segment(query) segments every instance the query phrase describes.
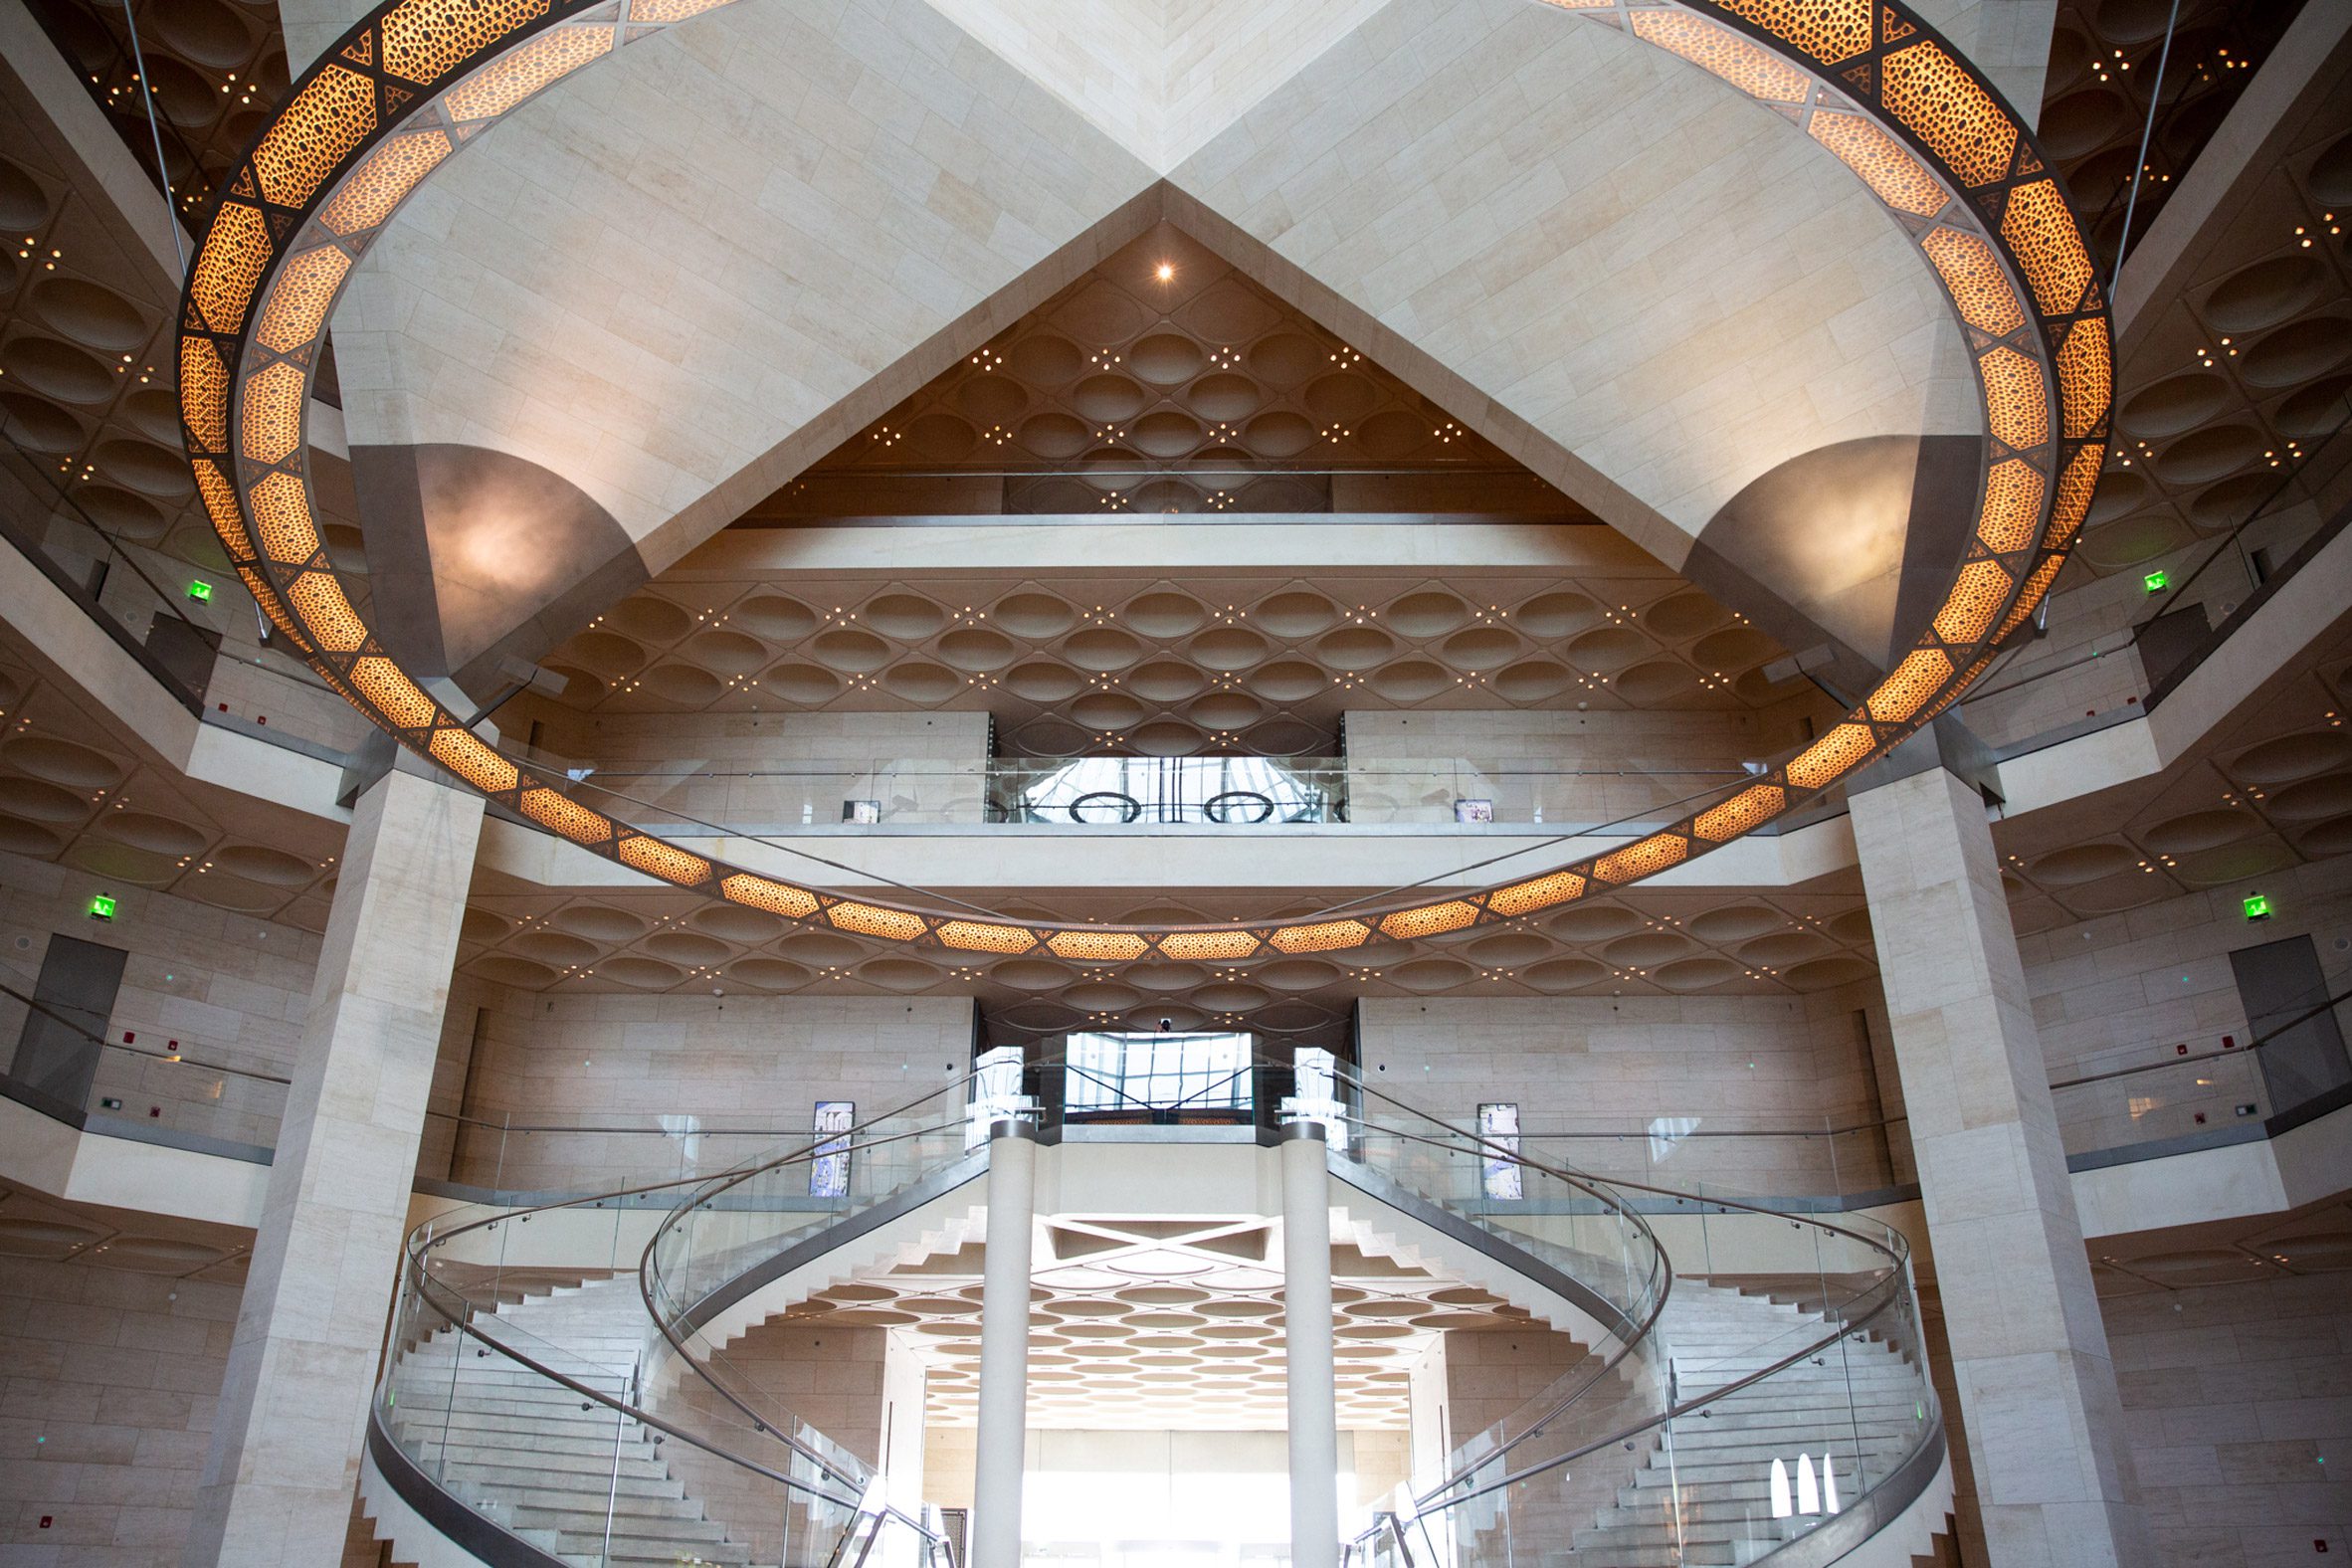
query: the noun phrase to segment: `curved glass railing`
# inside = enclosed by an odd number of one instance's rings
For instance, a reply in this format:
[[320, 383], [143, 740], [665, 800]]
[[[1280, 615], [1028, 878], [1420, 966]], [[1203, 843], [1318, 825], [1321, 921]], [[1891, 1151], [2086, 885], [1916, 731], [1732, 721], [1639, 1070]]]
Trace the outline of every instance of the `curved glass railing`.
[[1529, 1162], [1497, 1142], [1408, 1107], [1352, 1069], [1337, 1066], [1337, 1080], [1347, 1136], [1332, 1141], [1333, 1172], [1398, 1207], [1426, 1206], [1454, 1228], [1468, 1228], [1471, 1245], [1487, 1242], [1514, 1270], [1531, 1274], [1588, 1317], [1598, 1342], [1629, 1348], [1648, 1332], [1667, 1298], [1670, 1263], [1652, 1225], [1614, 1188], [1568, 1169]]
[[1633, 1339], [1596, 1352], [1508, 1414], [1458, 1440], [1442, 1464], [1412, 1477], [1348, 1550], [1350, 1562], [1489, 1567], [1556, 1561], [1567, 1550], [1605, 1561], [1749, 1563], [1813, 1538], [1840, 1551], [1886, 1522], [1928, 1479], [1941, 1457], [1941, 1433], [1902, 1237], [1890, 1228], [1855, 1215], [1831, 1223], [1763, 1208], [1723, 1194], [1621, 1181], [1603, 1184], [1521, 1154], [1514, 1140], [1486, 1137], [1428, 1119], [1357, 1085], [1371, 1109], [1349, 1113], [1351, 1135], [1377, 1163], [1388, 1145], [1411, 1148], [1399, 1161], [1420, 1185], [1444, 1188], [1446, 1205], [1514, 1240], [1591, 1265], [1604, 1190], [1677, 1266]]
[[[1869, 1221], [1782, 1215], [1723, 1194], [1594, 1178], [1418, 1111], [1342, 1068], [1321, 1099], [1303, 1100], [1294, 1064], [1254, 1058], [1200, 1083], [1169, 1083], [1068, 1059], [1030, 1065], [1021, 1083], [990, 1080], [991, 1092], [1043, 1110], [1048, 1138], [1079, 1135], [1085, 1120], [1253, 1123], [1263, 1138], [1283, 1118], [1322, 1121], [1333, 1175], [1550, 1295], [1540, 1314], [1584, 1344], [1587, 1353], [1516, 1410], [1464, 1437], [1348, 1549], [1352, 1558], [1460, 1567], [1593, 1550], [1597, 1559], [1747, 1562], [1806, 1540], [1823, 1547], [1873, 1531], [1932, 1474], [1941, 1437], [1900, 1236]], [[490, 1531], [510, 1561], [624, 1563], [654, 1544], [711, 1563], [944, 1562], [945, 1536], [877, 1468], [797, 1416], [729, 1345], [871, 1233], [885, 1251], [901, 1239], [882, 1227], [919, 1213], [928, 1233], [969, 1220], [928, 1206], [986, 1168], [971, 1109], [978, 1074], [880, 1117], [752, 1159], [717, 1177], [672, 1180], [527, 1210], [453, 1207], [411, 1236], [374, 1434], [380, 1467], [420, 1477], [447, 1534]]]
[[[637, 1289], [659, 1387], [674, 1389], [723, 1425], [757, 1432], [790, 1430], [797, 1418], [728, 1346], [745, 1328], [767, 1318], [781, 1303], [763, 1304], [762, 1292], [787, 1283], [796, 1268], [854, 1243], [859, 1236], [939, 1198], [985, 1171], [985, 1151], [966, 1142], [972, 1080], [967, 1077], [882, 1116], [802, 1147], [752, 1161], [682, 1191], [682, 1201], [657, 1219], [637, 1256]], [[853, 1464], [849, 1472], [884, 1511], [910, 1521], [923, 1503], [889, 1478]]]
[[946, 1537], [916, 1499], [894, 1495], [885, 1473], [792, 1412], [727, 1363], [721, 1340], [648, 1311], [653, 1246], [662, 1235], [691, 1234], [699, 1248], [674, 1248], [672, 1279], [738, 1279], [798, 1238], [834, 1235], [936, 1165], [942, 1142], [924, 1135], [933, 1110], [951, 1111], [959, 1154], [964, 1090], [961, 1082], [887, 1117], [761, 1156], [725, 1177], [670, 1180], [523, 1210], [456, 1205], [410, 1235], [371, 1440], [382, 1468], [435, 1525], [493, 1562], [617, 1563], [647, 1559], [814, 1568], [855, 1560], [904, 1567], [948, 1564]]

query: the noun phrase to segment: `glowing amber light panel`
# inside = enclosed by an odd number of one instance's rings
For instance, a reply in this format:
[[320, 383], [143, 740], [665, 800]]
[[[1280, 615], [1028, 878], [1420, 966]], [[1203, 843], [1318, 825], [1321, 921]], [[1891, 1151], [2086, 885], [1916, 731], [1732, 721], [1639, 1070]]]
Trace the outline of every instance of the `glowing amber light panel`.
[[303, 417], [324, 326], [356, 253], [457, 146], [551, 81], [721, 0], [639, 0], [618, 12], [579, 0], [401, 0], [383, 6], [322, 53], [228, 179], [188, 274], [180, 326], [180, 396], [197, 488], [241, 583], [320, 678], [397, 737], [536, 823], [605, 856], [736, 902], [889, 941], [922, 941], [974, 952], [1048, 951], [1088, 962], [1128, 962], [1152, 951], [1200, 962], [1342, 949], [1513, 918], [1641, 878], [1745, 832], [1852, 771], [1956, 699], [2054, 583], [2096, 485], [2113, 377], [2111, 338], [2079, 226], [2026, 130], [1977, 74], [1896, 0], [1688, 0], [1659, 5], [1553, 0], [1689, 58], [1751, 97], [1781, 105], [1908, 225], [1971, 337], [1991, 433], [2006, 449], [1988, 457], [1976, 538], [1995, 557], [1963, 563], [1921, 643], [1843, 724], [1741, 792], [1624, 850], [1452, 898], [1274, 927], [1097, 928], [950, 917], [822, 893], [739, 871], [615, 823], [471, 733], [382, 652], [321, 556], [302, 462]]

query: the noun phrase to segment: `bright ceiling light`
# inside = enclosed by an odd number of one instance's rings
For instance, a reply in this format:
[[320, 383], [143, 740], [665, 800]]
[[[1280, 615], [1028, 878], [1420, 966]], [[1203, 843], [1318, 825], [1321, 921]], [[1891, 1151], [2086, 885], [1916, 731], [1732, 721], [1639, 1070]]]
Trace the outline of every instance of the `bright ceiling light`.
[[1172, 281], [1175, 270], [1172, 264], [1162, 261], [1155, 270], [1155, 275], [1158, 281], [1164, 284]]

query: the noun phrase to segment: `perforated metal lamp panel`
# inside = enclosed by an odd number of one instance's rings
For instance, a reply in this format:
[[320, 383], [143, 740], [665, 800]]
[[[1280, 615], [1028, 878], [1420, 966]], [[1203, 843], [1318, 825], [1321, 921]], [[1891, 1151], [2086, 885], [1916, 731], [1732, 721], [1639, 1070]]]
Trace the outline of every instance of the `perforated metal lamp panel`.
[[1607, 854], [1458, 895], [1303, 923], [1129, 927], [997, 921], [857, 898], [732, 867], [640, 831], [572, 797], [567, 784], [481, 740], [402, 669], [351, 603], [320, 539], [306, 467], [308, 397], [331, 310], [352, 266], [408, 196], [448, 159], [533, 94], [626, 44], [731, 2], [722, 0], [392, 0], [323, 53], [255, 143], [210, 213], [182, 302], [178, 371], [185, 439], [202, 499], [237, 573], [272, 621], [328, 684], [400, 742], [540, 827], [661, 881], [806, 925], [989, 956], [1049, 952], [1071, 961], [1220, 961], [1353, 949], [1517, 919], [1633, 883], [1742, 837], [1863, 766], [1953, 704], [2050, 591], [2087, 510], [2102, 465], [2113, 379], [2108, 311], [2077, 217], [2025, 122], [1965, 60], [1904, 6], [1885, 0], [1544, 0], [1676, 54], [1784, 114], [1853, 170], [1914, 241], [1946, 292], [1977, 369], [1989, 434], [1972, 542], [1919, 642], [1858, 706], [1796, 756], [1668, 827]]

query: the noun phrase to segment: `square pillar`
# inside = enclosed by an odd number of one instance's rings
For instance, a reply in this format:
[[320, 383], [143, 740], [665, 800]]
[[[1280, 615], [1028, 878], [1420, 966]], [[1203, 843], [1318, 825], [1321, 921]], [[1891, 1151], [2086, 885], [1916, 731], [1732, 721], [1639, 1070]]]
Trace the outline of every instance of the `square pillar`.
[[1851, 808], [1974, 1473], [1992, 1568], [2133, 1568], [2152, 1560], [2145, 1520], [2136, 1501], [2118, 1392], [1983, 800], [1945, 769], [1933, 766], [1854, 796]]
[[406, 757], [357, 801], [321, 950], [183, 1564], [190, 1568], [314, 1568], [341, 1560], [456, 949], [484, 809], [482, 799], [432, 781]]

